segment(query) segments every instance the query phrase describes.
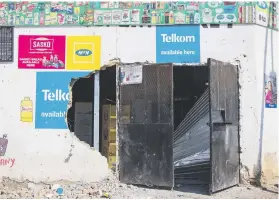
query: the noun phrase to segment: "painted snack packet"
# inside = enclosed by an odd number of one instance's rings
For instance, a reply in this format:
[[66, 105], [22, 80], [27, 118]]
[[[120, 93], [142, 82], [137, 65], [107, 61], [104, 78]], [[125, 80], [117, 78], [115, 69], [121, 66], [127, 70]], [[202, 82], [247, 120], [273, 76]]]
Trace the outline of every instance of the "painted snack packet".
[[6, 139], [7, 135], [5, 133], [1, 139], [0, 137], [0, 156], [4, 156], [6, 152], [8, 141], [7, 137]]

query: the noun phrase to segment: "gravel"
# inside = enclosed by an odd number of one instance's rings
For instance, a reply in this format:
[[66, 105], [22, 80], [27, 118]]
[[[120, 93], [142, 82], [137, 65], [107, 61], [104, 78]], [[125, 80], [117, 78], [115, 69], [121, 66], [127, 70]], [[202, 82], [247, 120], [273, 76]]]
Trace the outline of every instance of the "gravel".
[[[138, 199], [179, 199], [197, 199], [201, 198], [206, 199], [210, 198], [223, 199], [278, 199], [278, 193], [273, 191], [263, 190], [261, 188], [257, 188], [250, 185], [240, 185], [212, 195], [213, 196], [206, 195], [206, 188], [201, 186], [185, 186], [181, 185], [173, 190], [158, 189], [143, 187], [139, 187], [131, 185], [127, 185], [119, 182], [114, 174], [112, 172], [107, 179], [97, 183], [90, 183], [90, 184], [78, 182], [72, 183], [64, 181], [49, 184], [25, 182], [21, 183], [4, 178], [0, 184], [0, 199], [11, 199], [9, 198], [17, 199], [21, 198], [28, 199], [55, 199], [59, 198], [64, 199], [90, 199], [94, 198], [131, 199], [137, 198]], [[58, 195], [57, 191], [58, 187], [63, 189], [62, 195]]]

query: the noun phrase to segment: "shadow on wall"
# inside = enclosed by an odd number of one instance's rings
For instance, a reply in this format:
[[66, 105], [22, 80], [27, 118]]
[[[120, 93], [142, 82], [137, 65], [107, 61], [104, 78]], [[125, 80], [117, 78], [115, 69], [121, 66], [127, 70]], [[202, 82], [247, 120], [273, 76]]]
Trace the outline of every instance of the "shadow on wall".
[[[93, 73], [86, 77], [81, 77], [77, 79], [72, 79], [70, 83], [70, 94], [71, 100], [69, 103], [67, 114], [67, 122], [68, 128], [70, 132], [74, 132], [77, 137], [82, 141], [86, 142], [88, 144], [92, 147], [94, 142], [93, 139], [93, 114], [94, 94], [94, 75]], [[77, 105], [90, 105], [90, 108], [85, 110], [85, 112], [81, 111]], [[80, 118], [76, 119], [78, 115]], [[80, 130], [86, 130], [84, 131], [78, 131]]]

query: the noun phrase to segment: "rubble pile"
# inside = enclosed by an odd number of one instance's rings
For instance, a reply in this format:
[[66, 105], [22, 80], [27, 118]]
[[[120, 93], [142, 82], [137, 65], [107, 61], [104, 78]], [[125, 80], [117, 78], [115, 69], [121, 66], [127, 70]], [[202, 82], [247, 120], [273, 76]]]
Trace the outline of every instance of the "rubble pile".
[[59, 198], [66, 199], [70, 198], [73, 199], [101, 198], [110, 198], [130, 186], [128, 186], [119, 182], [114, 174], [110, 172], [110, 175], [104, 180], [100, 182], [94, 183], [81, 183], [77, 182], [73, 183], [61, 181], [53, 184], [38, 183], [24, 182], [21, 183], [5, 178], [0, 182], [0, 199], [13, 199], [17, 198], [32, 199], [32, 198], [39, 199], [55, 199]]

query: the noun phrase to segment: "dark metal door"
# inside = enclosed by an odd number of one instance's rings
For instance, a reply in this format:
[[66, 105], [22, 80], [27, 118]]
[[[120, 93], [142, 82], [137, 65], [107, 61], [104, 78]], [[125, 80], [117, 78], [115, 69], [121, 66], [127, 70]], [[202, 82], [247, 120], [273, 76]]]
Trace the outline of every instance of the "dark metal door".
[[153, 65], [126, 65], [118, 67], [118, 81], [119, 85], [118, 90], [118, 108], [117, 112], [119, 155], [119, 169], [120, 181], [129, 184], [133, 184], [153, 186], [173, 187], [174, 181], [173, 158], [173, 71], [172, 64], [155, 64]]
[[[211, 163], [211, 186], [210, 188], [211, 192], [216, 192], [238, 184], [239, 182], [239, 105], [238, 82], [238, 71], [237, 66], [212, 59], [208, 59], [208, 64], [210, 68], [210, 105], [211, 139], [210, 143]], [[213, 113], [217, 112], [221, 112], [222, 120], [216, 121], [212, 118]]]

